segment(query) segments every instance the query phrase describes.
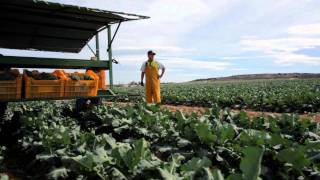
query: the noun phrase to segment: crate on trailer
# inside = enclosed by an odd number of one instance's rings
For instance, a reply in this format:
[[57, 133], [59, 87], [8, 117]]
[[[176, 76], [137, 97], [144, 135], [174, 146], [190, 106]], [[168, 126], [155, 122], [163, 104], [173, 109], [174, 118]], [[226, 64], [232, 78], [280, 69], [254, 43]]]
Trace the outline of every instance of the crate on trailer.
[[98, 87], [98, 83], [99, 79], [98, 77], [91, 74], [85, 73], [66, 73], [66, 75], [68, 78], [65, 82], [64, 92], [64, 96], [67, 97], [72, 97], [91, 96], [97, 96]]
[[15, 69], [16, 70], [4, 71], [0, 71], [0, 100], [4, 100], [4, 101], [8, 100], [12, 100], [21, 99], [22, 81], [22, 77], [20, 73], [19, 74], [19, 70]]
[[[24, 97], [28, 99], [31, 98], [56, 98], [63, 97], [64, 93], [64, 88], [65, 80], [61, 79], [53, 74], [52, 73], [52, 77], [56, 77], [56, 79], [54, 78], [50, 79], [50, 78], [47, 79], [35, 78], [37, 71], [36, 73], [28, 71], [25, 70], [23, 75], [24, 81]], [[41, 74], [39, 75], [44, 74], [44, 73], [39, 73]], [[48, 75], [51, 73], [45, 73], [48, 74]]]

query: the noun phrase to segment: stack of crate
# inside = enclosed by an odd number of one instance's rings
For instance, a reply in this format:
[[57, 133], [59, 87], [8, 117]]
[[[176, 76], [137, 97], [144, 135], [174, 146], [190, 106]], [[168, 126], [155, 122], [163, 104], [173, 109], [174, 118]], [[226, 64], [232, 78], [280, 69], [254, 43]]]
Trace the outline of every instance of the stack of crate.
[[52, 73], [46, 73], [52, 75], [53, 79], [48, 79], [34, 78], [37, 76], [33, 75], [39, 73], [36, 71], [31, 72], [26, 70], [25, 69], [23, 75], [19, 74], [19, 70], [9, 70], [12, 75], [9, 79], [5, 79], [5, 74], [3, 73], [8, 73], [8, 69], [7, 71], [0, 71], [0, 100], [16, 100], [24, 98], [27, 99], [38, 99], [46, 98], [50, 99], [68, 97], [92, 96], [96, 96], [97, 94], [99, 78], [96, 74], [91, 72], [81, 73], [67, 73], [61, 70], [56, 70]]
[[[0, 71], [0, 100], [11, 100], [21, 99], [22, 81], [22, 77], [18, 70], [2, 70], [4, 71]], [[6, 76], [10, 76], [8, 78], [4, 77]]]

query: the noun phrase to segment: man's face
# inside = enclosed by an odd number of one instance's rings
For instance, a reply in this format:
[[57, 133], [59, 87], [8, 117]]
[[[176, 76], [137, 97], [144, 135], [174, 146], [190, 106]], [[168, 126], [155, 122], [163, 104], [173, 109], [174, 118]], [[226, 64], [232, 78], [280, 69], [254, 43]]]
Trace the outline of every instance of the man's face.
[[148, 59], [150, 60], [154, 60], [154, 56], [156, 55], [153, 54], [148, 54]]

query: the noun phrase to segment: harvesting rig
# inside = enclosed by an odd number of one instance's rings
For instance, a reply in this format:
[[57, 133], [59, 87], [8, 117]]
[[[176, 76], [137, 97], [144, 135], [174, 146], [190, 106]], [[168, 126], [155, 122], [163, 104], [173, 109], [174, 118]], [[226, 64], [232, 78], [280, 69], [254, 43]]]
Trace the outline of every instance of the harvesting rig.
[[[108, 70], [109, 81], [107, 90], [98, 90], [96, 98], [102, 98], [108, 95], [113, 86], [113, 72], [112, 65], [114, 61], [112, 53], [112, 44], [122, 23], [124, 22], [145, 19], [150, 17], [121, 12], [109, 11], [56, 3], [39, 0], [0, 0], [0, 48], [23, 50], [58, 52], [78, 53], [87, 45], [98, 61], [94, 61], [87, 59], [69, 59], [11, 56], [0, 55], [0, 69], [17, 68], [33, 68], [56, 69], [85, 69]], [[67, 99], [67, 97], [53, 97], [27, 98], [23, 96], [20, 98], [7, 98], [3, 99], [0, 95], [0, 117], [2, 117], [8, 102], [17, 101], [29, 101], [44, 100]], [[108, 39], [106, 52], [108, 56], [106, 59], [100, 58], [99, 35], [101, 32], [106, 32]], [[9, 88], [6, 89], [5, 86], [0, 87], [0, 93], [11, 93]], [[88, 42], [95, 37], [95, 50], [89, 46]], [[112, 24], [117, 27], [112, 35], [111, 28]], [[82, 98], [95, 98], [94, 97], [72, 97], [73, 99]]]

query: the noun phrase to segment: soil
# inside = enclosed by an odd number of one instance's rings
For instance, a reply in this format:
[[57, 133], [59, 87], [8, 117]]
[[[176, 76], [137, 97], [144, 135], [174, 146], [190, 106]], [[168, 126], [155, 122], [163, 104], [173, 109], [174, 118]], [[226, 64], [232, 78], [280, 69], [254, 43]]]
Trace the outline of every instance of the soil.
[[[198, 107], [184, 106], [180, 105], [178, 106], [166, 105], [162, 105], [163, 108], [167, 108], [174, 112], [178, 110], [179, 110], [187, 114], [190, 114], [194, 112], [198, 114], [199, 115], [203, 114], [208, 108]], [[281, 113], [267, 112], [256, 111], [250, 110], [242, 110], [246, 112], [249, 118], [259, 117], [264, 116], [262, 117], [274, 116], [278, 117], [282, 115]], [[300, 119], [311, 119], [320, 122], [320, 113], [311, 113], [307, 114], [299, 114]], [[241, 111], [232, 109], [230, 110], [235, 113], [239, 113]]]
[[[178, 105], [177, 106], [171, 105], [161, 105], [161, 108], [166, 109], [168, 109], [174, 112], [178, 111], [179, 110], [184, 113], [189, 115], [193, 113], [200, 115], [204, 114], [209, 108], [199, 107], [190, 106]], [[263, 117], [274, 116], [278, 117], [282, 115], [281, 113], [267, 112], [256, 111], [250, 110], [244, 110], [247, 114], [250, 119], [263, 116]], [[320, 113], [308, 113], [304, 114], [299, 114], [300, 119], [310, 119], [320, 122]], [[116, 104], [118, 104], [122, 106], [126, 106], [131, 103], [120, 103], [120, 102]], [[231, 111], [235, 113], [239, 113], [241, 111], [239, 110], [231, 109]], [[104, 102], [107, 104], [111, 104], [114, 102]]]

